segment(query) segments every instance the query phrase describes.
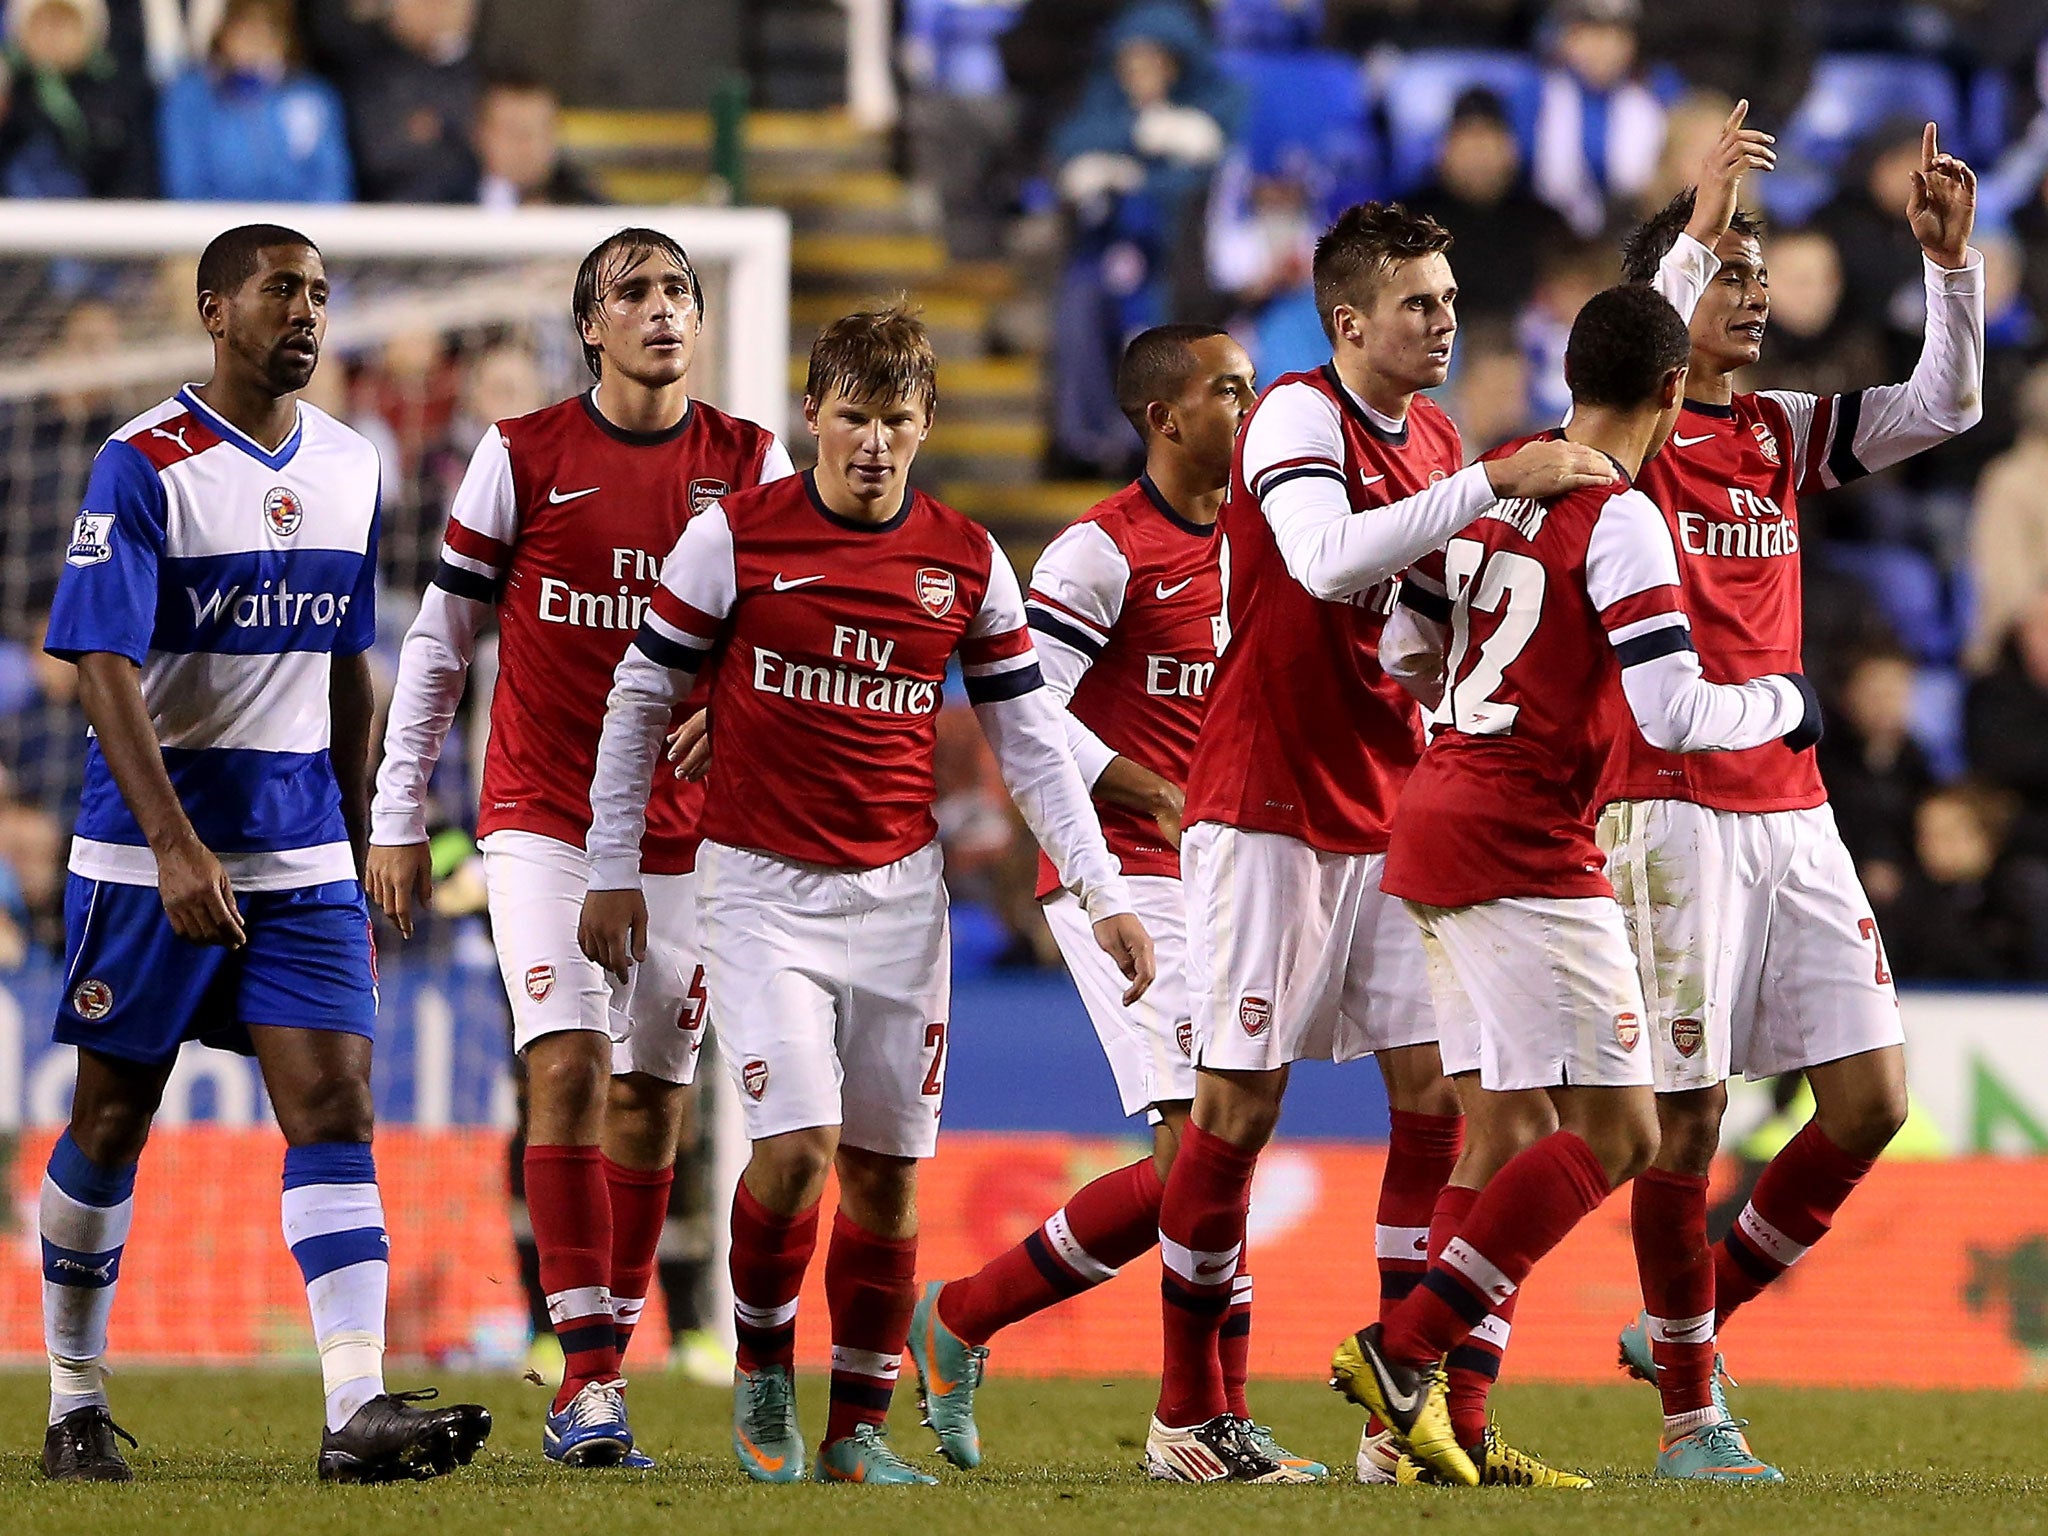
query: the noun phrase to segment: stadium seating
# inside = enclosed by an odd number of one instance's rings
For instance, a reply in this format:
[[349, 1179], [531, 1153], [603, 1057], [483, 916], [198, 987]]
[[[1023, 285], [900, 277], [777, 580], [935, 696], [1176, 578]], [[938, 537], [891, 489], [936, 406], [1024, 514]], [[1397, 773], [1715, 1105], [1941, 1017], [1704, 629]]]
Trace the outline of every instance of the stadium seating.
[[1902, 645], [1919, 662], [1938, 665], [1951, 663], [1959, 652], [1962, 633], [1960, 608], [1941, 570], [1927, 554], [1901, 544], [1831, 542], [1823, 546], [1825, 560], [1835, 570], [1858, 579], [1879, 606]]
[[998, 95], [1004, 88], [1005, 80], [997, 43], [1021, 7], [1023, 0], [903, 0], [900, 38], [906, 71], [917, 84], [940, 95], [974, 98]]
[[1330, 212], [1373, 194], [1382, 181], [1384, 156], [1370, 119], [1367, 80], [1358, 59], [1343, 53], [1317, 50], [1290, 52], [1234, 51], [1221, 56], [1224, 69], [1242, 87], [1249, 106], [1239, 129], [1239, 144], [1256, 175], [1297, 177]]
[[1323, 11], [1322, 0], [1218, 0], [1213, 13], [1218, 41], [1225, 47], [1270, 50], [1298, 49], [1312, 47], [1320, 37]]
[[1532, 148], [1541, 86], [1540, 69], [1526, 55], [1480, 50], [1419, 50], [1397, 57], [1383, 67], [1376, 82], [1389, 130], [1389, 177], [1395, 193], [1409, 192], [1427, 182], [1454, 105], [1461, 94], [1474, 87], [1490, 88], [1503, 99], [1526, 158]]
[[1769, 211], [1784, 222], [1803, 222], [1831, 195], [1836, 181], [1860, 142], [1875, 129], [1894, 118], [1933, 121], [1951, 128], [1955, 147], [1966, 152], [1972, 140], [1955, 78], [1945, 66], [1930, 59], [1888, 54], [1838, 53], [1822, 55], [1816, 62], [1807, 93], [1780, 134], [1780, 165], [1759, 189]]

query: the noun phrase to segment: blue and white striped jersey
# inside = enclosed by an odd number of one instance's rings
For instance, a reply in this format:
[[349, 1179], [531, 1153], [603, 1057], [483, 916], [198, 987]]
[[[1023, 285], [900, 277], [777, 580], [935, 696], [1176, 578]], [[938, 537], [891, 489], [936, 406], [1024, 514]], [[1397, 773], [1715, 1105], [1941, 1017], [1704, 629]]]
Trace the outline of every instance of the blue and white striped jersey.
[[[303, 402], [291, 437], [273, 454], [208, 409], [189, 387], [116, 431], [95, 460], [51, 612], [46, 649], [68, 660], [96, 650], [124, 655], [142, 667], [142, 690], [171, 779], [198, 834], [242, 892], [287, 890], [355, 877], [330, 749], [330, 657], [361, 653], [374, 641], [380, 472], [377, 452], [366, 438]], [[156, 863], [94, 740], [88, 742], [84, 789], [68, 867], [81, 878], [155, 886]]]

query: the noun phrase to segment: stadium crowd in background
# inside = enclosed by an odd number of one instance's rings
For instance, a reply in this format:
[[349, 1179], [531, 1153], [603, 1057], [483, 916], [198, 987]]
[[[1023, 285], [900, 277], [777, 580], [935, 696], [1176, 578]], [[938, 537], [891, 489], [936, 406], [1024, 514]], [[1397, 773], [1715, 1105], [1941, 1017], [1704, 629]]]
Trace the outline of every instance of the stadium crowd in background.
[[[1263, 382], [1328, 355], [1306, 286], [1307, 250], [1336, 207], [1364, 195], [1401, 195], [1454, 232], [1463, 328], [1445, 401], [1474, 453], [1562, 414], [1562, 337], [1581, 301], [1614, 278], [1618, 232], [1681, 185], [1739, 93], [1787, 153], [1749, 192], [1770, 219], [1771, 324], [1749, 387], [1828, 391], [1906, 377], [1921, 339], [1919, 254], [1900, 212], [1924, 103], [1917, 95], [1874, 104], [1816, 67], [1841, 54], [1892, 61], [1891, 76], [1952, 103], [1955, 138], [1986, 172], [1980, 233], [1990, 291], [1985, 423], [1952, 445], [1809, 503], [1801, 532], [1808, 568], [1808, 666], [1832, 705], [1824, 758], [1846, 836], [1882, 913], [1916, 913], [1914, 939], [1893, 923], [1902, 977], [2048, 979], [2048, 567], [2048, 116], [2039, 82], [2048, 0], [1836, 5], [1719, 0], [1711, 9], [1614, 0], [1018, 0], [978, 71], [946, 68], [945, 4], [902, 8], [938, 18], [908, 79], [909, 166], [938, 187], [955, 256], [982, 257], [1054, 228], [1047, 411], [1053, 470], [1102, 478], [1133, 470], [1138, 447], [1108, 388], [1116, 354], [1134, 331], [1169, 318], [1224, 322], [1247, 344]], [[535, 78], [491, 73], [477, 45], [478, 0], [0, 0], [0, 192], [14, 196], [348, 199], [518, 205], [602, 200], [560, 145], [555, 91]], [[7, 630], [0, 638], [0, 828], [69, 819], [68, 754], [50, 747], [74, 708], [33, 652], [56, 552], [96, 443], [136, 402], [76, 395], [29, 419], [0, 404]], [[387, 517], [420, 537], [386, 539], [384, 569], [394, 596], [417, 592], [431, 564], [432, 539], [481, 423], [540, 398], [547, 364], [520, 335], [397, 337], [319, 377], [320, 397], [387, 454]], [[1029, 897], [1030, 857], [971, 733], [942, 757], [945, 831], [959, 888], [986, 916], [980, 953], [1042, 963], [1052, 954]], [[1275, 59], [1348, 67], [1359, 102], [1313, 157], [1287, 151], [1285, 131], [1316, 101], [1274, 101]], [[47, 325], [52, 356], [119, 345], [123, 321], [170, 329], [185, 309], [116, 307], [74, 285]], [[0, 902], [29, 936], [52, 933], [49, 838], [0, 830]], [[1424, 75], [1445, 48], [1486, 50], [1484, 67]]]

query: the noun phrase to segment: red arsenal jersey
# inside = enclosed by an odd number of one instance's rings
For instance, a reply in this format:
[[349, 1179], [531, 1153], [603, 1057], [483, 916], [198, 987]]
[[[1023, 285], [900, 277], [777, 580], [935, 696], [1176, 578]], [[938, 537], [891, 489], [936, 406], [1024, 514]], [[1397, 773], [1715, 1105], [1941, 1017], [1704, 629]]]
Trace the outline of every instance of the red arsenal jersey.
[[[1147, 477], [1142, 478], [1092, 508], [1048, 545], [1033, 572], [1026, 608], [1049, 689], [1067, 700], [1077, 760], [1091, 783], [1114, 755], [1125, 757], [1184, 788], [1217, 659], [1222, 630], [1222, 588], [1214, 525], [1192, 524], [1177, 513]], [[1151, 816], [1098, 798], [1095, 803], [1105, 838], [1126, 875], [1179, 876], [1179, 856]], [[1041, 851], [1038, 893], [1042, 898], [1061, 888], [1057, 870]]]
[[[1705, 678], [1730, 684], [1767, 673], [1802, 671], [1802, 591], [1797, 496], [1862, 473], [1852, 457], [1841, 457], [1835, 478], [1826, 474], [1827, 452], [1844, 396], [1736, 393], [1727, 408], [1688, 401], [1665, 447], [1642, 468], [1638, 484], [1664, 514], [1678, 548], [1683, 592]], [[1726, 811], [1769, 812], [1817, 807], [1827, 799], [1814, 754], [1772, 743], [1740, 752], [1684, 756], [1658, 751], [1634, 733], [1622, 733], [1602, 781], [1602, 800], [1675, 798]], [[1855, 437], [1854, 421], [1840, 437], [1845, 446]]]
[[1650, 661], [1686, 643], [1675, 560], [1657, 509], [1622, 479], [1545, 502], [1511, 500], [1498, 503], [1409, 576], [1424, 591], [1440, 583], [1450, 629], [1443, 700], [1430, 716], [1433, 737], [1401, 800], [1381, 887], [1390, 894], [1439, 907], [1459, 907], [1511, 896], [1578, 897], [1613, 895], [1593, 836], [1599, 775], [1614, 733], [1636, 733], [1619, 696], [1618, 671], [1634, 650]]
[[651, 660], [675, 671], [691, 671], [722, 644], [710, 698], [714, 743], [700, 828], [704, 838], [798, 862], [840, 869], [873, 869], [915, 853], [935, 838], [933, 761], [936, 724], [948, 661], [958, 652], [970, 701], [980, 704], [1014, 697], [1043, 685], [1015, 576], [986, 529], [921, 492], [910, 492], [898, 514], [883, 525], [849, 521], [830, 512], [806, 475], [729, 496], [691, 528], [667, 562], [637, 643]]
[[[1189, 774], [1186, 819], [1290, 835], [1326, 852], [1383, 852], [1397, 797], [1422, 748], [1415, 702], [1380, 668], [1376, 648], [1396, 584], [1391, 581], [1346, 603], [1319, 599], [1290, 575], [1260, 500], [1297, 475], [1340, 477], [1356, 516], [1415, 495], [1462, 468], [1463, 454], [1456, 428], [1433, 401], [1417, 396], [1398, 432], [1371, 419], [1327, 365], [1319, 371], [1285, 375], [1266, 392], [1238, 436], [1231, 486], [1219, 521], [1227, 635]], [[1341, 460], [1327, 446], [1332, 412], [1340, 426]]]
[[[656, 434], [629, 433], [604, 420], [586, 393], [492, 427], [475, 454], [451, 512], [436, 583], [461, 596], [496, 602], [501, 632], [499, 674], [491, 705], [478, 830], [520, 829], [582, 847], [591, 817], [589, 792], [612, 674], [639, 626], [668, 551], [694, 513], [722, 496], [790, 471], [787, 456], [768, 430], [694, 400], [676, 428]], [[661, 773], [649, 806], [644, 858], [649, 873], [680, 873], [693, 868], [702, 786]]]

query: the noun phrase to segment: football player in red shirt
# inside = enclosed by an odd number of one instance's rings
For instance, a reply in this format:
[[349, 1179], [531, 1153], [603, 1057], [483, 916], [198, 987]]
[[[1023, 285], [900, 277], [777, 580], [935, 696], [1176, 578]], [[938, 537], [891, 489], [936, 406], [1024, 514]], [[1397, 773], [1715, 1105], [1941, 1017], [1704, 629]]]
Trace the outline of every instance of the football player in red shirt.
[[[1383, 1304], [1419, 1279], [1432, 1209], [1458, 1154], [1461, 1124], [1455, 1092], [1442, 1076], [1419, 939], [1408, 916], [1377, 889], [1393, 804], [1422, 746], [1415, 702], [1381, 671], [1376, 651], [1396, 576], [1501, 495], [1548, 494], [1613, 478], [1605, 458], [1571, 442], [1533, 442], [1508, 459], [1467, 468], [1455, 426], [1422, 392], [1445, 381], [1457, 323], [1446, 231], [1394, 204], [1350, 208], [1319, 241], [1312, 270], [1316, 299], [1334, 354], [1322, 369], [1283, 376], [1266, 391], [1242, 431], [1219, 526], [1226, 561], [1226, 635], [1188, 778], [1182, 858], [1196, 1083], [1193, 1109], [1161, 1203], [1165, 1371], [1146, 1451], [1151, 1464], [1224, 1467], [1235, 1430], [1216, 1350], [1243, 1249], [1249, 1193], [1258, 1154], [1272, 1134], [1292, 1061], [1376, 1056], [1392, 1108], [1389, 1156], [1375, 1222]], [[1361, 1459], [1362, 1476], [1391, 1480], [1392, 1467]]]
[[702, 324], [700, 283], [681, 247], [654, 230], [626, 229], [588, 253], [578, 274], [572, 305], [595, 386], [587, 392], [486, 430], [452, 505], [441, 562], [404, 643], [377, 786], [366, 887], [406, 936], [432, 894], [424, 800], [486, 619], [496, 616], [501, 639], [478, 821], [494, 940], [528, 1074], [529, 1129], [523, 1169], [543, 1287], [566, 1367], [542, 1433], [547, 1456], [573, 1466], [652, 1465], [631, 1443], [619, 1361], [646, 1298], [673, 1175], [679, 1120], [702, 1038], [704, 995], [688, 900], [702, 787], [670, 778], [655, 797], [647, 853], [649, 879], [674, 888], [652, 937], [654, 959], [617, 988], [578, 949], [575, 930], [586, 878], [583, 846], [605, 691], [655, 586], [661, 560], [691, 516], [723, 493], [793, 473], [786, 451], [768, 430], [719, 411], [689, 395], [688, 373]]
[[[1126, 1005], [1124, 980], [1095, 942], [1086, 913], [1041, 854], [1039, 891], [1046, 917], [1108, 1057], [1126, 1114], [1147, 1116], [1153, 1127], [1153, 1155], [1091, 1181], [1022, 1241], [967, 1277], [927, 1285], [913, 1314], [910, 1342], [927, 1418], [949, 1460], [972, 1467], [982, 1459], [973, 1406], [991, 1339], [1000, 1329], [1104, 1282], [1156, 1244], [1159, 1201], [1194, 1091], [1178, 849], [1187, 768], [1224, 638], [1216, 517], [1228, 482], [1235, 434], [1254, 399], [1251, 360], [1227, 333], [1199, 324], [1167, 324], [1139, 334], [1123, 352], [1117, 396], [1146, 447], [1146, 470], [1136, 481], [1093, 507], [1048, 545], [1032, 574], [1026, 608], [1048, 688], [1066, 703], [1070, 743], [1157, 953], [1157, 976], [1145, 997]], [[1244, 1397], [1251, 1327], [1251, 1276], [1240, 1270], [1219, 1344], [1229, 1405], [1273, 1481], [1321, 1477], [1327, 1469], [1283, 1451], [1250, 1416]], [[1153, 1469], [1156, 1476], [1184, 1478], [1186, 1465]]]
[[1518, 1153], [1488, 1181], [1407, 1299], [1337, 1349], [1332, 1384], [1389, 1422], [1405, 1449], [1439, 1479], [1476, 1485], [1482, 1473], [1451, 1425], [1441, 1360], [1515, 1292], [1539, 1259], [1656, 1153], [1657, 1131], [1641, 987], [1625, 924], [1593, 837], [1600, 772], [1614, 736], [1634, 729], [1670, 753], [1742, 749], [1776, 741], [1803, 752], [1819, 738], [1819, 707], [1803, 677], [1782, 674], [1726, 686], [1704, 680], [1680, 599], [1677, 561], [1661, 513], [1630, 482], [1667, 434], [1681, 399], [1689, 340], [1676, 311], [1650, 288], [1629, 285], [1596, 295], [1574, 321], [1565, 359], [1575, 416], [1561, 434], [1611, 457], [1615, 481], [1553, 498], [1503, 499], [1404, 580], [1402, 602], [1448, 630], [1443, 695], [1431, 713], [1432, 741], [1403, 793], [1382, 887], [1407, 903], [1424, 937], [1446, 1064], [1475, 1058], [1487, 1092], [1547, 1091], [1560, 1127]]
[[819, 1481], [932, 1483], [888, 1446], [883, 1430], [915, 1299], [917, 1165], [935, 1149], [944, 1082], [950, 955], [932, 779], [937, 715], [948, 662], [954, 657], [1008, 789], [1127, 983], [1122, 1001], [1136, 1003], [1153, 979], [1153, 948], [1102, 835], [1056, 699], [1044, 686], [1016, 577], [988, 531], [906, 483], [936, 405], [936, 363], [922, 324], [898, 308], [849, 316], [826, 328], [812, 349], [804, 412], [820, 448], [815, 472], [724, 498], [691, 523], [663, 566], [660, 588], [615, 675], [591, 794], [590, 883], [581, 926], [585, 953], [619, 977], [645, 958], [650, 906], [642, 886], [643, 826], [656, 758], [676, 700], [717, 647], [697, 898], [710, 999], [754, 1150], [733, 1200], [731, 1266], [738, 1340], [733, 1447], [756, 1481], [793, 1482], [806, 1465], [793, 1396], [795, 1313], [828, 1171], [836, 1167], [840, 1194], [825, 1273], [833, 1345], [829, 1421], [811, 1474]]
[[[1719, 1325], [1812, 1248], [1907, 1115], [1902, 1027], [1876, 920], [1836, 827], [1814, 759], [1774, 744], [1714, 758], [1674, 759], [1639, 740], [1624, 740], [1608, 766], [1602, 834], [1619, 895], [1634, 920], [1664, 1140], [1655, 1165], [1633, 1188], [1633, 1227], [1647, 1310], [1623, 1332], [1624, 1359], [1662, 1391], [1665, 1420], [1657, 1471], [1665, 1476], [1775, 1480], [1778, 1474], [1747, 1451], [1716, 1385]], [[1933, 123], [1925, 126], [1921, 167], [1900, 190], [1905, 217], [1924, 253], [1925, 343], [1909, 381], [1828, 396], [1734, 389], [1732, 375], [1758, 359], [1771, 304], [1760, 223], [1745, 214], [1713, 246], [1720, 265], [1700, 292], [1673, 237], [1689, 212], [1684, 196], [1646, 223], [1627, 244], [1626, 276], [1658, 285], [1691, 319], [1692, 349], [1684, 410], [1665, 449], [1645, 467], [1641, 484], [1671, 523], [1703, 668], [1717, 680], [1799, 665], [1802, 609], [1798, 496], [1829, 489], [1938, 445], [1980, 419], [1984, 358], [1984, 267], [1971, 245], [1976, 177], [1965, 163], [1940, 151]], [[1814, 1119], [1772, 1160], [1728, 1235], [1710, 1249], [1706, 1239], [1707, 1181], [1732, 1071], [1756, 1078], [1804, 1070], [1815, 1097]]]

